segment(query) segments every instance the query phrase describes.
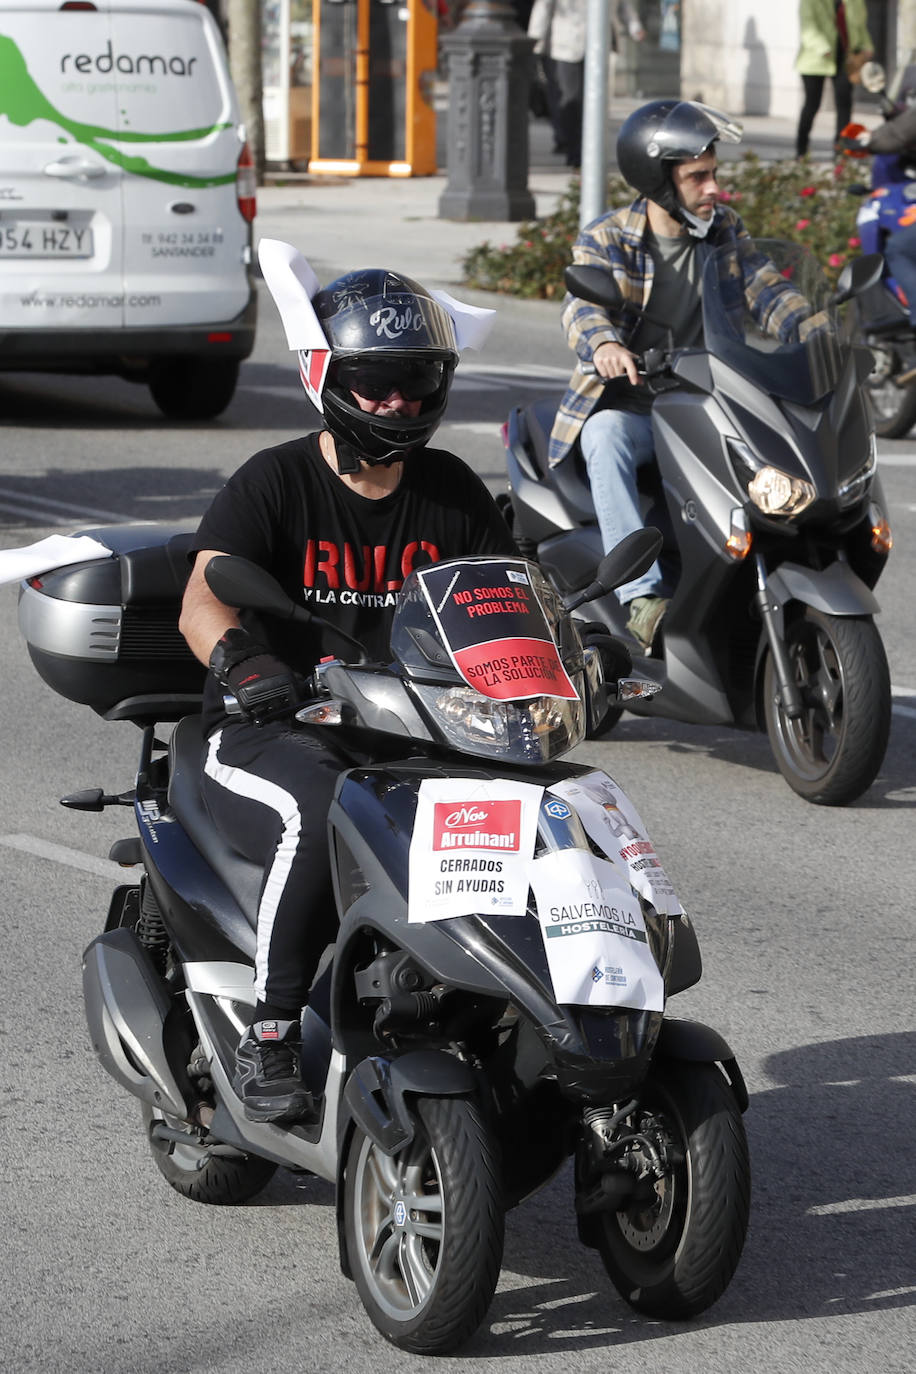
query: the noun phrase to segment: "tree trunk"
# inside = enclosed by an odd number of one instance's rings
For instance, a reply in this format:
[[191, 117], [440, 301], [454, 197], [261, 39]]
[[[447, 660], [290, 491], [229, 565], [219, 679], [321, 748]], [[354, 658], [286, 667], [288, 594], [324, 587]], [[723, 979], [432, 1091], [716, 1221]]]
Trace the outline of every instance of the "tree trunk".
[[228, 33], [228, 45], [230, 68], [238, 96], [259, 185], [263, 182], [265, 147], [262, 96], [261, 45], [261, 11], [260, 0], [228, 0], [225, 8]]

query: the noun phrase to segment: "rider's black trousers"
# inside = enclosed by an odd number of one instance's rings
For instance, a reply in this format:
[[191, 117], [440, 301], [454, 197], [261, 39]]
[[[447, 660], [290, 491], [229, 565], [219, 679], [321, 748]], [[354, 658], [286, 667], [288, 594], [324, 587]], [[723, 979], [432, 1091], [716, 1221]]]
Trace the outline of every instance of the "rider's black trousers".
[[335, 938], [336, 920], [327, 844], [327, 814], [337, 778], [346, 764], [315, 732], [279, 721], [257, 727], [247, 721], [234, 721], [212, 732], [205, 746], [203, 792], [213, 820], [230, 844], [246, 857], [265, 866], [258, 911], [255, 991], [258, 999], [298, 1017], [324, 949]]

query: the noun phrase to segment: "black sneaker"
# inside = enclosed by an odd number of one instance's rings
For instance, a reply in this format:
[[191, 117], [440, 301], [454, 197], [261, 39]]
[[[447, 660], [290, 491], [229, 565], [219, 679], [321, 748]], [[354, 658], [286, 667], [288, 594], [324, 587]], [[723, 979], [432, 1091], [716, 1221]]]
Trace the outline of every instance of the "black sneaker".
[[290, 1020], [266, 1020], [252, 1024], [243, 1035], [236, 1053], [236, 1070], [232, 1087], [244, 1105], [246, 1117], [253, 1121], [268, 1122], [291, 1121], [314, 1118], [314, 1106], [311, 1094], [302, 1082], [300, 1065], [301, 1039], [299, 1022]]

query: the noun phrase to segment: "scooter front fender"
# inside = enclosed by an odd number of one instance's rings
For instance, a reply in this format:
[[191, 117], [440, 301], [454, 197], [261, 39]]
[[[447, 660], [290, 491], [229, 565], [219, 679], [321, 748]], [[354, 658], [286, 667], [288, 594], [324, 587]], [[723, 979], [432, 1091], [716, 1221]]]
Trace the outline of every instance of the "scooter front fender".
[[697, 1021], [666, 1017], [663, 1021], [654, 1057], [691, 1062], [720, 1064], [734, 1093], [737, 1104], [742, 1112], [747, 1110], [749, 1100], [747, 1088], [733, 1051], [726, 1040], [718, 1031]]
[[413, 1139], [414, 1125], [407, 1103], [408, 1096], [470, 1096], [476, 1091], [476, 1081], [471, 1069], [451, 1055], [437, 1050], [416, 1050], [393, 1059], [373, 1055], [359, 1063], [349, 1077], [342, 1097], [339, 1139], [343, 1139], [352, 1121], [386, 1154], [395, 1155]]
[[837, 560], [824, 569], [820, 570], [785, 562], [767, 576], [767, 588], [781, 609], [790, 601], [798, 601], [823, 613], [840, 616], [876, 615], [880, 610], [880, 605], [869, 588], [847, 563]]

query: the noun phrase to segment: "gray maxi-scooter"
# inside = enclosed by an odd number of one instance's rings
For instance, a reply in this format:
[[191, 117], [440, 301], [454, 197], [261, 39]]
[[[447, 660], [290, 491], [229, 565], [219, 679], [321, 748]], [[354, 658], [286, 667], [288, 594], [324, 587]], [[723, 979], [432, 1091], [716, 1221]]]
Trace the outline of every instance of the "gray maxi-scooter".
[[[842, 306], [874, 285], [882, 269], [879, 255], [858, 258], [844, 267], [835, 290], [804, 247], [776, 241], [744, 240], [704, 252], [702, 347], [651, 349], [639, 364], [655, 396], [652, 411], [656, 466], [641, 473], [645, 520], [666, 534], [661, 563], [671, 600], [655, 643], [640, 668], [662, 685], [658, 695], [627, 707], [636, 713], [767, 732], [778, 767], [793, 790], [812, 803], [849, 804], [869, 788], [882, 765], [889, 735], [891, 698], [887, 658], [874, 619], [880, 608], [873, 591], [893, 543], [879, 478], [873, 420], [863, 386], [871, 365], [868, 351], [854, 346]], [[584, 584], [602, 547], [579, 445], [551, 469], [546, 449], [556, 407], [548, 401], [513, 410], [504, 428], [509, 484], [506, 506], [520, 551], [540, 563], [562, 595]], [[577, 264], [566, 270], [567, 289], [626, 320], [632, 340], [644, 313], [624, 300], [609, 271]], [[744, 309], [744, 283], [755, 276], [793, 319], [787, 338], [771, 337]], [[625, 637], [627, 613], [613, 594], [588, 603], [579, 614]], [[620, 717], [620, 710], [605, 719], [602, 734]]]

